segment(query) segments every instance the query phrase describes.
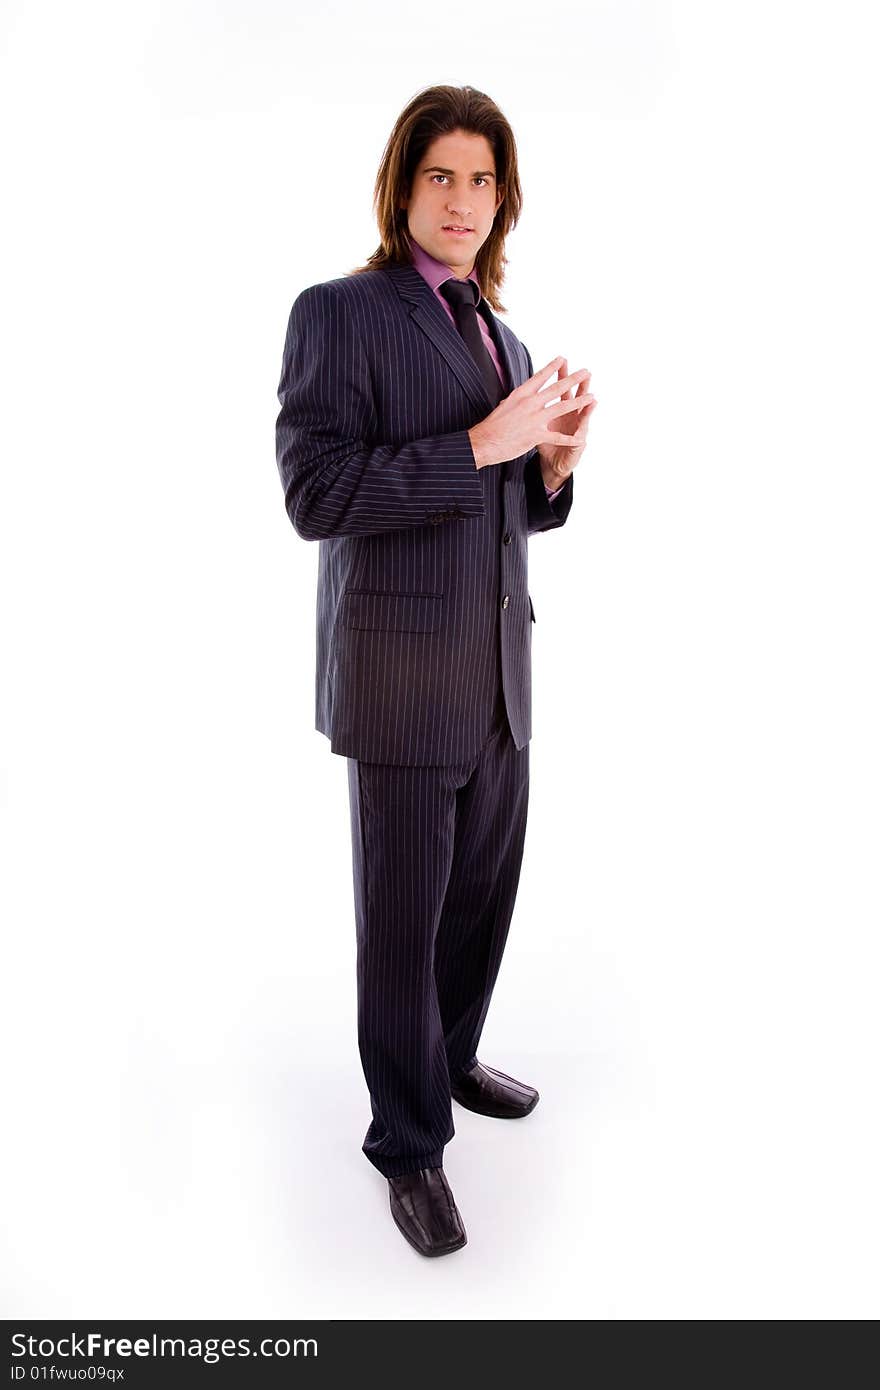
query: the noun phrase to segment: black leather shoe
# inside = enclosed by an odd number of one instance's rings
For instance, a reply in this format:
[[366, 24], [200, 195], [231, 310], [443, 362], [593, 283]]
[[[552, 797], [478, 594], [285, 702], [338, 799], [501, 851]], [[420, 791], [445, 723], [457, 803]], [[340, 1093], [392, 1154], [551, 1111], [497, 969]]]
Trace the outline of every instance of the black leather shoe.
[[474, 1068], [451, 1084], [451, 1096], [461, 1105], [480, 1114], [501, 1118], [517, 1118], [529, 1114], [538, 1102], [539, 1094], [537, 1090], [508, 1076], [501, 1072], [478, 1062]]
[[425, 1168], [388, 1179], [391, 1211], [396, 1224], [410, 1245], [423, 1255], [433, 1257], [450, 1253], [464, 1246], [467, 1241], [466, 1232], [442, 1167]]

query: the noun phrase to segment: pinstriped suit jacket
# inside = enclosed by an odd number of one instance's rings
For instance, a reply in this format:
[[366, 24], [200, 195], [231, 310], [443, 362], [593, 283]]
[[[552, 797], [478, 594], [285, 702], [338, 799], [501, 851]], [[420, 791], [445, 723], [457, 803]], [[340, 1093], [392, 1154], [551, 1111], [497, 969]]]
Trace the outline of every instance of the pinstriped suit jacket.
[[[331, 751], [355, 759], [405, 765], [449, 764], [475, 757], [490, 731], [500, 679], [515, 746], [521, 749], [531, 737], [531, 626], [535, 614], [528, 591], [528, 536], [564, 525], [573, 500], [573, 474], [551, 504], [546, 497], [536, 449], [500, 465], [477, 470], [467, 430], [492, 411], [479, 369], [430, 287], [412, 265], [398, 265], [313, 285], [302, 291], [292, 306], [284, 347], [276, 428], [276, 457], [289, 518], [301, 538], [319, 541], [315, 727], [330, 739]], [[512, 390], [534, 372], [528, 350], [482, 300], [486, 315]]]

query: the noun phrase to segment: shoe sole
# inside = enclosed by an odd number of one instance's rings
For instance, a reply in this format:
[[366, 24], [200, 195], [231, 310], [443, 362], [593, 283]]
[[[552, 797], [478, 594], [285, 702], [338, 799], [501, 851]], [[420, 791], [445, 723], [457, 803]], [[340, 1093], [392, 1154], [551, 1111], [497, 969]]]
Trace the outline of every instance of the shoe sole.
[[532, 1112], [537, 1104], [540, 1097], [536, 1096], [528, 1107], [514, 1113], [485, 1107], [478, 1107], [459, 1097], [452, 1091], [452, 1098], [461, 1106], [475, 1113], [495, 1118], [508, 1119], [513, 1120], [524, 1117]]

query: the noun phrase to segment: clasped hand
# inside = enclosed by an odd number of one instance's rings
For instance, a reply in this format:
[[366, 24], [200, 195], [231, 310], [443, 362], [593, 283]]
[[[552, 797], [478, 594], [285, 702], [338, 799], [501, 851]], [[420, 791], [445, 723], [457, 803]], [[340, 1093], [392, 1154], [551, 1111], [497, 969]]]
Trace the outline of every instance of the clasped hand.
[[[569, 375], [565, 357], [557, 357], [512, 391], [489, 416], [468, 432], [478, 468], [510, 460], [537, 446], [545, 486], [552, 489], [560, 487], [576, 466], [585, 448], [590, 417], [597, 401], [589, 390], [591, 371], [582, 368]], [[546, 384], [558, 373], [558, 379], [551, 385]]]

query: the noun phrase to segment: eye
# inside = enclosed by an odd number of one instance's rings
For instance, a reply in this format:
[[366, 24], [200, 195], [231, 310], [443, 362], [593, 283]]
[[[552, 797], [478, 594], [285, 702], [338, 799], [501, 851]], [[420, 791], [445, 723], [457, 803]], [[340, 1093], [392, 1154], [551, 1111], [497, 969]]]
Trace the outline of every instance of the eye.
[[[448, 177], [448, 176], [440, 174], [435, 174], [431, 176], [433, 181], [435, 179], [444, 179]], [[486, 178], [482, 176], [476, 176], [481, 184], [486, 185], [488, 182]]]

